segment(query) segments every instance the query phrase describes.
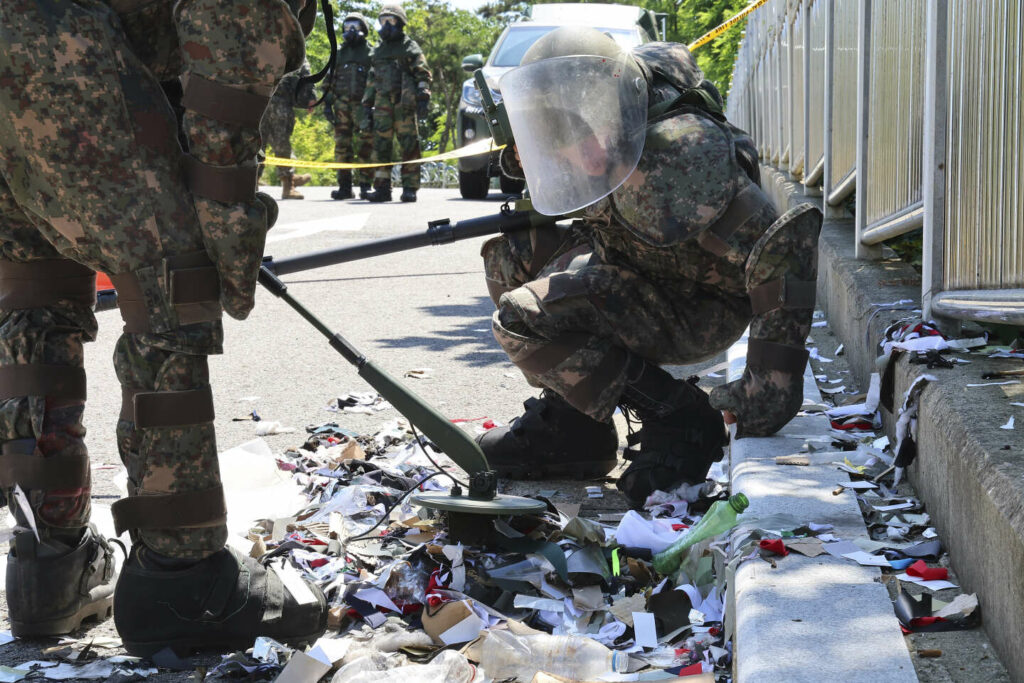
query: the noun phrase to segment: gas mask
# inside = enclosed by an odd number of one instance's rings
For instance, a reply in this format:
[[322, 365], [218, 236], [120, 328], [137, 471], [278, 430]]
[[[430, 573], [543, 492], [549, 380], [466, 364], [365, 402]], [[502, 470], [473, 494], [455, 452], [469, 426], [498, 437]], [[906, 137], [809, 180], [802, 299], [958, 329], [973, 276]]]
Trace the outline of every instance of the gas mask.
[[357, 44], [365, 40], [366, 34], [363, 25], [358, 21], [354, 21], [350, 20], [343, 23], [343, 40], [348, 43]]
[[381, 15], [378, 20], [379, 25], [378, 32], [382, 39], [386, 41], [392, 41], [399, 40], [403, 34], [403, 25], [399, 18], [392, 15]]

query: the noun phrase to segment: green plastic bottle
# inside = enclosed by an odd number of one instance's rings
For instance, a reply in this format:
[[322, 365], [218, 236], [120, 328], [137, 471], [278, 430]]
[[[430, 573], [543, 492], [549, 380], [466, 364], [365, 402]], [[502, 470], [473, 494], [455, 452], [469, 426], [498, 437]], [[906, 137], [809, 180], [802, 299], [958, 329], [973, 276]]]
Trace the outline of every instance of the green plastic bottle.
[[737, 493], [725, 501], [719, 500], [712, 504], [708, 511], [697, 524], [665, 550], [655, 555], [653, 561], [654, 568], [661, 574], [665, 575], [675, 572], [680, 566], [684, 553], [692, 546], [706, 539], [717, 536], [736, 526], [738, 517], [750, 504], [744, 493]]

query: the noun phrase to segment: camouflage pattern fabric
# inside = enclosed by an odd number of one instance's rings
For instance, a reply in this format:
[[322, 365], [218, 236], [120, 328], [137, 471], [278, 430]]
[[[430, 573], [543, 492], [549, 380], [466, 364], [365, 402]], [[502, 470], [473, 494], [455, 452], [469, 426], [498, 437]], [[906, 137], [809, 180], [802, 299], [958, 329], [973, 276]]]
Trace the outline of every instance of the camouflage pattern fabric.
[[[260, 123], [260, 131], [265, 149], [269, 149], [269, 153], [280, 158], [293, 158], [291, 139], [296, 120], [295, 107], [305, 107], [307, 103], [316, 99], [311, 82], [299, 87], [300, 78], [310, 75], [311, 71], [310, 64], [306, 60], [298, 71], [285, 76], [274, 92]], [[294, 175], [294, 167], [278, 166], [277, 170], [280, 177], [290, 177]]]
[[[339, 49], [334, 73], [324, 104], [335, 112], [333, 122], [335, 151], [334, 162], [348, 162], [371, 163], [373, 148], [373, 137], [369, 132], [362, 130], [364, 111], [361, 101], [365, 91], [370, 69], [371, 48], [364, 40], [356, 45], [345, 41]], [[338, 169], [339, 183], [345, 178], [353, 178], [357, 184], [372, 183], [371, 169], [357, 169], [353, 171]]]
[[[135, 275], [142, 289], [151, 332], [124, 334], [116, 346], [115, 365], [124, 388], [153, 392], [207, 388], [206, 355], [223, 351], [220, 320], [183, 325], [170, 299], [163, 262], [166, 258], [205, 250], [219, 269], [224, 309], [243, 318], [249, 309], [266, 231], [266, 208], [258, 198], [231, 205], [193, 195], [186, 186], [181, 138], [187, 139], [189, 153], [206, 165], [255, 168], [260, 139], [257, 130], [232, 126], [186, 110], [180, 124], [159, 80], [185, 73], [268, 96], [283, 73], [299, 68], [304, 40], [291, 8], [278, 0], [161, 0], [151, 3], [124, 3], [122, 16], [98, 0], [55, 3], [44, 0], [13, 0], [0, 4], [0, 180], [0, 258], [21, 263], [61, 256], [112, 275]], [[119, 449], [128, 470], [132, 496], [209, 489], [219, 482], [212, 423], [169, 429], [138, 429], [129, 419], [118, 422]], [[48, 363], [81, 366], [81, 344], [95, 336], [95, 320], [87, 307], [59, 301], [35, 308], [0, 312], [0, 364]], [[81, 404], [62, 405], [41, 396], [0, 401], [0, 440], [36, 438], [42, 456], [83, 453]], [[197, 560], [222, 548], [227, 528], [217, 526], [133, 531], [133, 537], [164, 554]], [[88, 488], [78, 492], [28, 492], [41, 526], [80, 525], [88, 518]], [[54, 69], [54, 55], [60, 55], [60, 69]]]
[[[429, 87], [432, 76], [421, 49], [415, 41], [404, 35], [401, 40], [383, 41], [373, 49], [371, 60], [371, 73], [361, 102], [367, 106], [373, 106], [374, 156], [376, 162], [392, 161], [394, 138], [398, 139], [400, 158], [403, 162], [421, 157], [419, 134], [416, 116], [416, 102], [430, 96]], [[401, 176], [403, 187], [417, 189], [420, 185], [419, 164], [402, 165]], [[379, 167], [374, 174], [378, 183], [391, 178], [391, 167]]]

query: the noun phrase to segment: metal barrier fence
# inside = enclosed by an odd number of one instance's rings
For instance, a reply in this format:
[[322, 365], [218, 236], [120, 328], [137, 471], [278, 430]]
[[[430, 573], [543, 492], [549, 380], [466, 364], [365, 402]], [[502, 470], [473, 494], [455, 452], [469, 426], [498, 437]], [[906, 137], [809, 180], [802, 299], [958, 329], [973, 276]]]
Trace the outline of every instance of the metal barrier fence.
[[1015, 0], [772, 0], [751, 14], [736, 60], [727, 109], [728, 118], [755, 135], [762, 160], [802, 182], [808, 195], [821, 195], [824, 210], [834, 216], [855, 192], [855, 242], [858, 258], [878, 257], [883, 241], [923, 228], [922, 299], [925, 317], [1024, 324], [1024, 102], [1024, 5]]

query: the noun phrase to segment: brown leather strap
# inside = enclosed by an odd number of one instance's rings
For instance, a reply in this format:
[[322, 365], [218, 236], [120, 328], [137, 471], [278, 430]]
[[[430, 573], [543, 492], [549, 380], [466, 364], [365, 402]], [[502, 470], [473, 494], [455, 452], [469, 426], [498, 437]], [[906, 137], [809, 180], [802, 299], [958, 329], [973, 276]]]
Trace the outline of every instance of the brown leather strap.
[[86, 376], [83, 368], [59, 365], [27, 364], [0, 366], [0, 400], [25, 396], [43, 396], [84, 401], [86, 397]]
[[181, 391], [147, 392], [139, 392], [134, 395], [134, 420], [136, 427], [142, 429], [200, 424], [213, 421], [215, 416], [211, 387], [207, 386], [201, 389]]
[[697, 241], [703, 248], [721, 258], [735, 249], [726, 241], [755, 214], [763, 208], [765, 203], [765, 197], [756, 185], [748, 184], [738, 192], [724, 212], [717, 221], [698, 235]]
[[134, 422], [135, 420], [134, 396], [144, 390], [122, 386], [122, 398], [121, 409], [119, 419]]
[[128, 333], [144, 333], [150, 331], [149, 313], [141, 285], [136, 275], [132, 273], [109, 276], [117, 291], [117, 303], [123, 320], [125, 324], [124, 331]]
[[752, 310], [755, 315], [782, 308], [787, 310], [800, 309], [813, 309], [816, 301], [816, 282], [799, 280], [784, 276], [751, 288], [748, 294], [751, 302]]
[[205, 164], [191, 155], [186, 155], [187, 184], [192, 193], [197, 196], [230, 204], [253, 200], [257, 187], [258, 170], [255, 166], [250, 168], [238, 166], [218, 167]]
[[209, 489], [189, 492], [146, 495], [136, 495], [116, 501], [111, 507], [117, 536], [130, 529], [167, 529], [216, 526], [225, 522], [227, 513], [222, 485]]
[[173, 256], [165, 259], [164, 263], [170, 290], [170, 300], [174, 306], [180, 324], [184, 325], [217, 320], [221, 319], [222, 309], [220, 303], [220, 283], [218, 271], [205, 251], [198, 251]]
[[87, 456], [44, 456], [36, 450], [36, 439], [21, 439], [5, 442], [0, 449], [0, 487], [12, 487], [17, 484], [26, 489], [48, 490], [81, 488], [89, 484], [89, 460]]
[[757, 339], [749, 339], [746, 360], [748, 365], [767, 370], [776, 370], [793, 374], [802, 374], [807, 363], [809, 353], [805, 348], [793, 346]]
[[546, 343], [533, 352], [521, 358], [514, 359], [514, 364], [523, 370], [533, 374], [540, 375], [554, 368], [580, 348], [584, 348], [590, 336], [580, 333], [565, 333]]
[[0, 259], [0, 309], [8, 310], [33, 308], [51, 305], [61, 300], [67, 300], [93, 307], [96, 301], [95, 271], [70, 259], [49, 259], [18, 263]]
[[264, 111], [269, 101], [267, 97], [206, 79], [195, 74], [189, 74], [186, 80], [181, 105], [188, 110], [219, 121], [245, 128], [258, 129]]

